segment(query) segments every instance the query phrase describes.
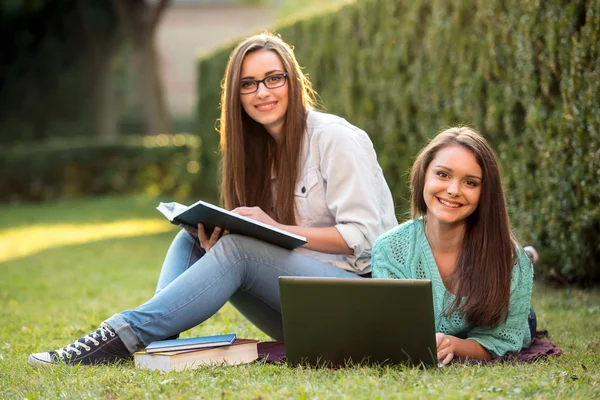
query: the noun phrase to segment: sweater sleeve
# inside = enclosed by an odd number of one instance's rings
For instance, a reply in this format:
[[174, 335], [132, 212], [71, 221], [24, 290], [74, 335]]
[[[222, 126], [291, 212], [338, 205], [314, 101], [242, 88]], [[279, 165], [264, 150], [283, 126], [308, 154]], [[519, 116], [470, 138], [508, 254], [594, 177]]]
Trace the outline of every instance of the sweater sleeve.
[[401, 279], [413, 279], [407, 261], [408, 259], [407, 254], [409, 251], [408, 244], [408, 240], [404, 240], [410, 235], [412, 226], [409, 222], [402, 225], [386, 233], [376, 240], [372, 250], [372, 274], [373, 278]]
[[518, 251], [518, 258], [513, 268], [511, 283], [511, 291], [509, 303], [508, 316], [505, 322], [492, 329], [479, 327], [471, 329], [467, 334], [467, 338], [476, 341], [490, 352], [492, 358], [496, 358], [510, 352], [518, 352], [523, 348], [528, 346], [531, 341], [531, 336], [528, 324], [528, 315], [530, 306], [533, 278], [533, 268], [525, 252], [519, 246]]

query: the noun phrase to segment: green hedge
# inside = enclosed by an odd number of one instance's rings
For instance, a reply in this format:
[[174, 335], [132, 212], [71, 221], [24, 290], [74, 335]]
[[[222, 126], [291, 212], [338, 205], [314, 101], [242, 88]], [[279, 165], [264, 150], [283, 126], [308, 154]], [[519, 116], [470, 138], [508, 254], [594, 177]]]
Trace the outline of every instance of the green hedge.
[[[299, 62], [304, 66], [328, 111], [342, 116], [368, 132], [375, 144], [381, 164], [393, 192], [401, 220], [408, 209], [408, 171], [419, 148], [441, 128], [466, 123], [483, 132], [497, 151], [502, 163], [512, 220], [522, 242], [534, 245], [542, 251], [538, 275], [554, 275], [568, 280], [586, 283], [600, 279], [600, 0], [546, 0], [541, 2], [509, 0], [468, 1], [424, 0], [373, 0], [359, 1], [332, 12], [276, 28], [284, 39], [295, 46]], [[218, 112], [221, 79], [232, 45], [213, 53], [198, 61], [199, 80], [198, 128], [204, 140], [207, 180], [215, 173], [217, 134], [214, 127]]]
[[168, 194], [181, 199], [203, 194], [200, 179], [200, 164], [201, 140], [195, 135], [187, 134], [161, 135], [152, 136], [126, 136], [114, 142], [96, 141], [85, 138], [53, 140], [34, 145], [24, 143], [0, 149], [0, 201], [16, 202], [21, 201], [36, 201], [92, 195], [115, 194], [138, 194], [143, 193], [154, 196], [164, 194]]

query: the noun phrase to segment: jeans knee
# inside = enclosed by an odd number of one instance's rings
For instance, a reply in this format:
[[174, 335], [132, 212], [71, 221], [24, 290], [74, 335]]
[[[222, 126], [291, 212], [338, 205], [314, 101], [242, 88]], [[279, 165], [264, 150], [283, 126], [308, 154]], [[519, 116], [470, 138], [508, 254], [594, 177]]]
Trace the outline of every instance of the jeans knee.
[[229, 257], [233, 256], [240, 259], [244, 251], [242, 250], [245, 246], [245, 243], [250, 239], [245, 236], [237, 234], [229, 234], [220, 238], [214, 246], [212, 247], [211, 252], [213, 252], [215, 256], [219, 257], [222, 256]]
[[183, 229], [181, 229], [177, 234], [174, 239], [173, 242], [184, 242], [184, 243], [192, 245], [199, 241], [198, 240], [198, 239]]
[[219, 260], [221, 260], [230, 264], [240, 261], [245, 261], [239, 264], [242, 265], [246, 265], [249, 260], [264, 259], [271, 252], [264, 247], [270, 245], [250, 237], [237, 234], [228, 234], [219, 239], [210, 251]]
[[254, 239], [249, 238], [249, 237], [237, 234], [229, 234], [220, 238], [212, 249], [216, 250], [223, 249], [231, 251], [232, 250], [239, 250], [247, 246], [250, 241], [254, 241]]

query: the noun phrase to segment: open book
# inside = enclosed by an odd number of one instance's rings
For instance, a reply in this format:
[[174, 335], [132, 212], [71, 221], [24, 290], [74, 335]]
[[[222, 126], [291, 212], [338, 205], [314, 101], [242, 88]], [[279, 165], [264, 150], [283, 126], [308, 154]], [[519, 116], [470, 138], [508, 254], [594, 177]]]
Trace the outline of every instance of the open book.
[[246, 217], [241, 216], [224, 209], [203, 201], [199, 201], [189, 207], [175, 202], [167, 203], [160, 203], [157, 208], [171, 223], [196, 231], [199, 221], [203, 224], [208, 235], [217, 226], [234, 234], [238, 234], [251, 237], [291, 250], [300, 246], [306, 244], [306, 238], [301, 236], [290, 233]]

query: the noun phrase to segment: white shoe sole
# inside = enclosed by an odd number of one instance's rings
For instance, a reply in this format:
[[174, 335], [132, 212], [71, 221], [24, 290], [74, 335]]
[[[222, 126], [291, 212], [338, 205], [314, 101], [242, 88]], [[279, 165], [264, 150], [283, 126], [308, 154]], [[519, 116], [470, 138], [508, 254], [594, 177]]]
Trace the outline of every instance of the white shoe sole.
[[52, 366], [57, 364], [53, 361], [48, 352], [44, 352], [46, 353], [39, 353], [31, 354], [28, 358], [28, 363], [29, 365], [34, 367], [45, 366]]

